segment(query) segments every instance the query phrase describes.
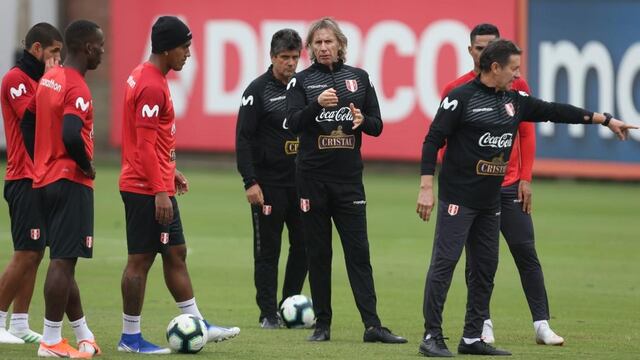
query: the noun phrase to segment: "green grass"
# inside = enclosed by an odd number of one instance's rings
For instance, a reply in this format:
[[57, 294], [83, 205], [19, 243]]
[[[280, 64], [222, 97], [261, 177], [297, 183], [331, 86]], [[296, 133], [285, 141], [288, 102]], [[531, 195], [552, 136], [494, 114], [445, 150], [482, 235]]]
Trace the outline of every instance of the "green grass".
[[[186, 169], [191, 185], [190, 193], [179, 198], [184, 228], [190, 252], [188, 261], [199, 307], [208, 319], [219, 324], [240, 326], [243, 330], [238, 338], [221, 344], [209, 344], [197, 357], [221, 359], [360, 359], [415, 359], [422, 332], [422, 302], [424, 281], [432, 244], [434, 223], [422, 223], [415, 214], [418, 175], [366, 173], [369, 233], [380, 315], [385, 325], [410, 339], [407, 345], [363, 344], [362, 337], [363, 328], [349, 287], [338, 237], [334, 233], [333, 309], [332, 339], [329, 343], [311, 344], [304, 340], [310, 331], [302, 330], [263, 331], [258, 327], [252, 275], [252, 248], [250, 216], [239, 177], [235, 172]], [[626, 184], [536, 181], [534, 185], [534, 219], [536, 226], [537, 248], [544, 268], [552, 315], [552, 327], [567, 340], [566, 346], [553, 348], [535, 345], [530, 317], [514, 264], [505, 244], [501, 242], [501, 257], [492, 304], [492, 312], [498, 345], [512, 351], [515, 359], [631, 359], [640, 357], [640, 240], [638, 233], [640, 185]], [[117, 188], [117, 168], [99, 167], [95, 195], [95, 248], [93, 260], [80, 260], [76, 272], [88, 321], [107, 359], [132, 359], [140, 356], [121, 354], [115, 351], [121, 328], [121, 302], [119, 282], [126, 258], [123, 206]], [[178, 311], [163, 283], [160, 264], [155, 264], [150, 275], [143, 313], [143, 332], [149, 340], [164, 344], [164, 328]], [[459, 265], [446, 303], [444, 324], [450, 347], [455, 350], [462, 330], [466, 290]], [[46, 260], [40, 268], [31, 310], [31, 327], [41, 331], [43, 312], [42, 283], [47, 264]], [[0, 211], [0, 267], [4, 267], [11, 254], [7, 209], [5, 204]], [[37, 353], [34, 345], [4, 346], [0, 347], [0, 359], [34, 358]], [[75, 338], [66, 322], [64, 332], [70, 339]], [[185, 358], [177, 355], [162, 358]]]

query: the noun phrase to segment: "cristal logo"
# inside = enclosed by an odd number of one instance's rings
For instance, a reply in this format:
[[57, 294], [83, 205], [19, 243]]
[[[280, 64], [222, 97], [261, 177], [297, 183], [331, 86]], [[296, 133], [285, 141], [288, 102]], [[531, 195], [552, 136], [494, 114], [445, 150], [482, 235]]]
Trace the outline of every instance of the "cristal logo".
[[505, 133], [499, 136], [493, 136], [488, 132], [479, 137], [478, 145], [482, 147], [503, 148], [508, 148], [512, 146], [513, 140], [513, 135], [510, 133]]
[[76, 99], [75, 106], [75, 107], [83, 112], [85, 112], [88, 110], [90, 103], [90, 101], [85, 101], [83, 97], [79, 97]]
[[327, 122], [338, 121], [336, 122], [345, 121], [353, 121], [353, 116], [349, 108], [350, 107], [343, 107], [336, 110], [328, 111], [323, 107], [321, 114], [315, 117], [316, 122]]
[[12, 99], [14, 99], [17, 97], [19, 97], [27, 93], [26, 86], [22, 83], [20, 83], [17, 88], [18, 89], [11, 87], [10, 90], [10, 94]]
[[159, 113], [159, 105], [157, 105], [157, 104], [152, 107], [151, 107], [147, 104], [145, 104], [141, 110], [143, 118], [147, 117], [148, 118], [153, 117], [157, 117]]

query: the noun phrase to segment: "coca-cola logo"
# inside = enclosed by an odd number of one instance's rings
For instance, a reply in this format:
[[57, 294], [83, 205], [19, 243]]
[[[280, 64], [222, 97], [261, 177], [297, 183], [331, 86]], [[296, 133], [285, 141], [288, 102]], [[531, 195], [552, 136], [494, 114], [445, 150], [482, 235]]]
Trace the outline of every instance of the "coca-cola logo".
[[513, 141], [513, 135], [510, 133], [505, 133], [499, 136], [493, 136], [488, 132], [479, 137], [478, 145], [482, 147], [503, 148], [511, 148]]
[[315, 118], [316, 122], [330, 122], [334, 121], [338, 122], [347, 121], [353, 121], [353, 116], [349, 108], [350, 107], [343, 107], [339, 109], [327, 111], [324, 107], [321, 113]]

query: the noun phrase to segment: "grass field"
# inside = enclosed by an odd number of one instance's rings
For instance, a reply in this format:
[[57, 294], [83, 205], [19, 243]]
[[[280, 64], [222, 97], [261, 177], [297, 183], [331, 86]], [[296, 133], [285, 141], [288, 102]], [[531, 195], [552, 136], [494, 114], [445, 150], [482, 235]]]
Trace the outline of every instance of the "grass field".
[[[338, 238], [334, 233], [333, 305], [334, 321], [330, 343], [314, 344], [306, 342], [307, 330], [260, 330], [257, 322], [258, 312], [254, 300], [251, 229], [249, 211], [239, 177], [235, 172], [183, 169], [192, 184], [190, 193], [179, 198], [182, 218], [189, 249], [188, 262], [200, 309], [211, 322], [242, 327], [241, 335], [232, 341], [209, 345], [196, 357], [218, 359], [418, 359], [417, 349], [422, 333], [422, 301], [424, 280], [432, 245], [434, 223], [421, 223], [415, 213], [418, 175], [366, 172], [369, 233], [379, 312], [384, 324], [411, 341], [405, 345], [363, 344], [362, 339], [363, 328], [350, 291]], [[511, 350], [515, 359], [639, 359], [640, 353], [640, 186], [636, 184], [591, 183], [556, 181], [535, 181], [534, 186], [534, 215], [538, 251], [545, 273], [554, 329], [566, 339], [566, 346], [553, 348], [535, 345], [530, 316], [514, 264], [505, 244], [501, 241], [501, 257], [492, 304], [492, 312], [498, 346]], [[126, 258], [123, 206], [117, 188], [117, 167], [99, 167], [95, 195], [95, 247], [93, 260], [80, 260], [76, 274], [89, 324], [104, 352], [104, 359], [132, 359], [140, 356], [120, 354], [115, 350], [121, 327], [120, 277]], [[156, 263], [150, 276], [143, 313], [143, 332], [149, 340], [164, 344], [164, 329], [177, 310], [163, 283], [160, 266]], [[455, 351], [462, 329], [466, 294], [462, 266], [458, 266], [445, 309], [445, 334], [450, 337], [449, 346]], [[33, 329], [41, 332], [43, 312], [42, 283], [47, 264], [46, 260], [41, 266], [32, 305], [30, 322]], [[12, 252], [6, 205], [1, 205], [0, 217], [0, 268], [4, 267]], [[35, 345], [4, 346], [0, 346], [0, 359], [35, 358]], [[69, 324], [65, 322], [64, 334], [74, 340]], [[162, 358], [186, 358], [176, 354]]]

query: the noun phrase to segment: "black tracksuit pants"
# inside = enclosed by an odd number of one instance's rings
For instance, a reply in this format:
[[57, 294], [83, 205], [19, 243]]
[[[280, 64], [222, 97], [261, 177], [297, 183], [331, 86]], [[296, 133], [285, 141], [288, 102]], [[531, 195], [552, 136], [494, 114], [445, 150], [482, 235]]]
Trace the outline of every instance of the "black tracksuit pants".
[[265, 316], [275, 320], [278, 308], [277, 297], [278, 266], [281, 249], [281, 240], [283, 228], [286, 222], [289, 235], [289, 248], [281, 301], [290, 296], [300, 294], [302, 289], [307, 272], [307, 261], [297, 196], [296, 187], [275, 187], [261, 184], [265, 206], [251, 206], [254, 232], [254, 281], [256, 289], [256, 300], [260, 310], [260, 322]]
[[485, 314], [490, 302], [498, 260], [500, 209], [478, 210], [439, 201], [437, 211], [437, 219], [431, 260], [426, 280], [423, 307], [425, 334], [430, 334], [434, 337], [442, 334], [442, 315], [447, 295], [455, 268], [465, 245], [472, 256], [469, 262], [470, 271], [467, 278], [468, 296], [463, 337], [472, 338], [480, 338]]
[[[523, 289], [529, 306], [533, 321], [550, 319], [548, 301], [543, 274], [536, 250], [533, 224], [531, 215], [522, 211], [522, 202], [517, 202], [518, 182], [501, 188], [501, 212], [500, 229], [506, 241], [519, 272]], [[484, 315], [484, 319], [490, 319], [490, 312], [488, 307]], [[469, 274], [469, 264], [467, 263], [466, 273]], [[471, 256], [467, 250], [467, 260]]]
[[363, 183], [338, 183], [319, 181], [298, 176], [297, 183], [305, 235], [309, 265], [309, 279], [314, 309], [317, 318], [316, 327], [329, 328], [332, 320], [331, 293], [332, 247], [332, 219], [340, 236], [345, 258], [347, 273], [356, 303], [365, 327], [380, 326], [380, 321], [376, 309], [377, 300], [374, 286], [367, 234], [366, 213], [366, 202]]

